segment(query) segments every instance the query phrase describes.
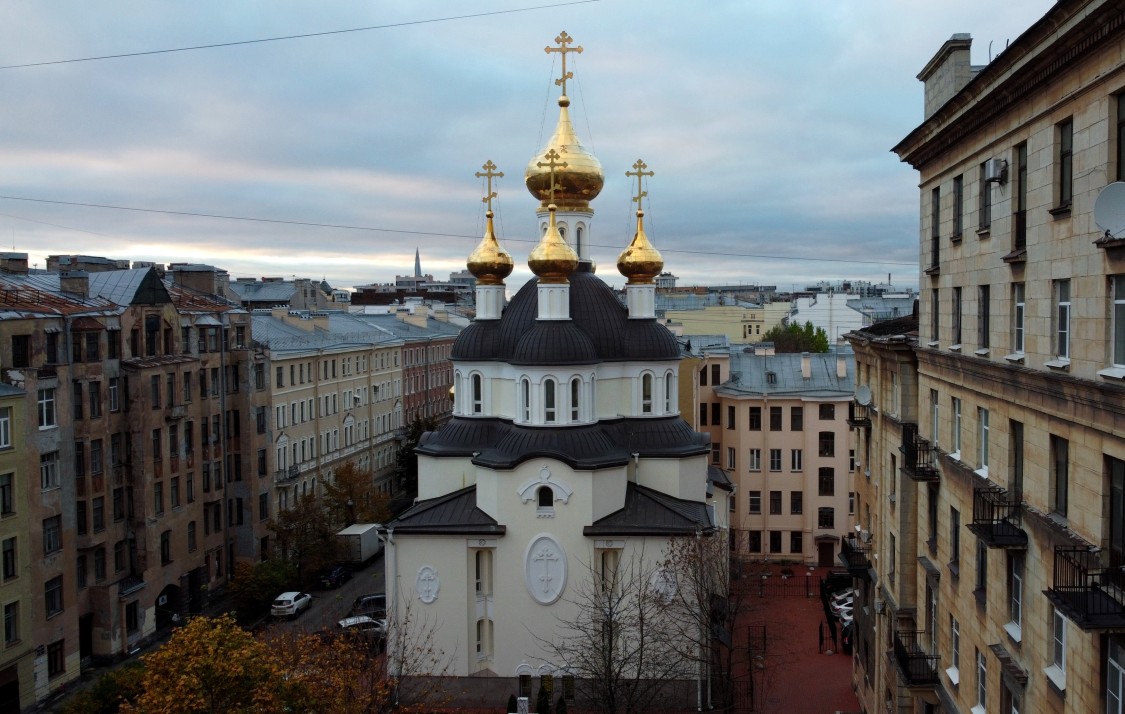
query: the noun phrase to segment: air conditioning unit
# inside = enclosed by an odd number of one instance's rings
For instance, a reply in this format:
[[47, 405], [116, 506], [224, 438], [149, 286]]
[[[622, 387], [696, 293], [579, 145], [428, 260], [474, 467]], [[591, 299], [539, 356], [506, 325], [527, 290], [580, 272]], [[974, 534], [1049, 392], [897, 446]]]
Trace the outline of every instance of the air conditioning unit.
[[993, 158], [986, 161], [984, 165], [985, 183], [997, 183], [1003, 185], [1007, 179], [1008, 162], [1005, 159]]

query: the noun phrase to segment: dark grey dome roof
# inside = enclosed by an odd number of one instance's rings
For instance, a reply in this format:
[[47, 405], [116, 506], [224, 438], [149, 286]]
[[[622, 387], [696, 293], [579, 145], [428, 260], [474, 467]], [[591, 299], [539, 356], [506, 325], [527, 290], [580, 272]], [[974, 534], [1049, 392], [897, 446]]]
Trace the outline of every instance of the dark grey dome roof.
[[[607, 284], [592, 273], [590, 262], [583, 262], [570, 277], [570, 321], [537, 321], [538, 280], [534, 279], [525, 284], [510, 301], [499, 320], [475, 322], [461, 332], [454, 344], [452, 354], [454, 360], [491, 360], [521, 364], [573, 364], [606, 361], [652, 361], [675, 360], [680, 357], [679, 345], [670, 331], [653, 319], [629, 320], [627, 310]], [[529, 338], [535, 331], [540, 335], [535, 341]]]

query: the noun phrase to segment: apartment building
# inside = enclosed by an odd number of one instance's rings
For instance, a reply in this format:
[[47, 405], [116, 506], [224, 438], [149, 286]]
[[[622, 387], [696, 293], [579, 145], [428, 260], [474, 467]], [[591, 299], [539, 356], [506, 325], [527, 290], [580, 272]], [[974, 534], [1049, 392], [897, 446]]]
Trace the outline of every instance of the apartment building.
[[[1104, 186], [1125, 177], [1125, 65], [1125, 5], [1104, 0], [1062, 0], [983, 68], [971, 65], [969, 35], [954, 35], [923, 69], [925, 119], [893, 150], [921, 173], [920, 251], [923, 267], [917, 349], [917, 382], [913, 418], [905, 411], [902, 425], [881, 417], [872, 424], [872, 489], [884, 516], [872, 522], [871, 556], [858, 551], [848, 565], [874, 592], [868, 614], [883, 637], [872, 656], [856, 656], [856, 675], [868, 689], [868, 709], [901, 712], [1121, 712], [1125, 706], [1125, 580], [1125, 436], [1125, 310], [1125, 240], [1096, 226], [1091, 212]], [[890, 491], [901, 495], [914, 489], [913, 525], [886, 508]], [[887, 392], [874, 373], [864, 373], [858, 389]], [[888, 564], [888, 552], [905, 556]]]
[[793, 561], [810, 565], [834, 566], [844, 536], [851, 531], [854, 515], [853, 486], [855, 463], [848, 409], [854, 390], [851, 354], [770, 354], [767, 349], [749, 353], [740, 349], [708, 354], [697, 366], [697, 403], [692, 412], [696, 429], [711, 436], [711, 464], [724, 470], [735, 485], [730, 518], [738, 552], [751, 559]]
[[252, 450], [243, 446], [242, 434], [251, 435], [249, 411], [267, 394], [249, 387], [255, 360], [249, 348], [249, 314], [224, 301], [163, 281], [153, 268], [28, 275], [25, 256], [0, 255], [0, 303], [0, 361], [4, 384], [19, 391], [4, 397], [25, 418], [0, 427], [11, 430], [12, 453], [1, 456], [20, 478], [7, 493], [13, 510], [0, 515], [0, 527], [7, 533], [9, 519], [24, 526], [5, 539], [4, 606], [13, 617], [3, 653], [33, 646], [29, 678], [22, 661], [16, 671], [20, 708], [33, 705], [78, 676], [84, 661], [120, 657], [178, 616], [200, 610], [211, 587], [220, 586], [230, 577], [234, 558], [251, 556], [246, 547], [264, 534], [265, 522], [251, 516], [252, 495], [270, 485], [252, 478]]
[[26, 393], [22, 390], [0, 382], [0, 558], [0, 610], [3, 616], [3, 646], [0, 650], [0, 711], [20, 711], [21, 702], [30, 703], [35, 701], [34, 644], [31, 638], [31, 618], [38, 589], [26, 569], [31, 560], [29, 532], [31, 528], [30, 509], [21, 505], [27, 497], [30, 482], [21, 459], [25, 441]]

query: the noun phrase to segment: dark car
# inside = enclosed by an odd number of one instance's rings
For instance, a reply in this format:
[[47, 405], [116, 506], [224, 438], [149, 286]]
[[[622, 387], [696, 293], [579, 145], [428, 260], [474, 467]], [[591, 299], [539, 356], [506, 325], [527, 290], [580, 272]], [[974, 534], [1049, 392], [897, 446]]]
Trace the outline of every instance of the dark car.
[[381, 617], [385, 616], [386, 608], [386, 593], [368, 593], [360, 596], [355, 600], [351, 609], [351, 615], [368, 615]]
[[344, 566], [339, 565], [330, 568], [323, 573], [320, 579], [321, 586], [325, 588], [337, 588], [352, 577], [351, 571]]

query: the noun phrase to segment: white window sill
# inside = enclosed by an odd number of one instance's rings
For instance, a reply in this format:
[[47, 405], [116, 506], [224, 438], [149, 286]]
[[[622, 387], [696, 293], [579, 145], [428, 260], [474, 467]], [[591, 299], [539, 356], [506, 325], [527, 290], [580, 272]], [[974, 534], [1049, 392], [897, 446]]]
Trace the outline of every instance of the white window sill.
[[1005, 360], [1014, 363], [1023, 364], [1025, 359], [1025, 353], [1012, 353], [1014, 354], [1009, 354], [1004, 357]]
[[986, 709], [984, 705], [978, 703], [978, 704], [974, 706], [969, 710], [971, 714], [986, 714]]
[[1066, 672], [1053, 664], [1043, 670], [1044, 673], [1054, 686], [1061, 691], [1065, 691], [1066, 687]]
[[1121, 380], [1125, 380], [1125, 366], [1115, 366], [1098, 371], [1098, 375], [1103, 377]]
[[536, 515], [537, 518], [554, 518], [555, 512], [553, 508], [537, 508]]
[[974, 354], [981, 357], [988, 356], [991, 351], [987, 348], [983, 348], [975, 350]]
[[957, 686], [959, 685], [959, 669], [955, 667], [950, 667], [945, 670], [945, 672], [952, 685]]
[[1020, 644], [1022, 637], [1022, 630], [1020, 624], [1013, 622], [1007, 622], [1003, 627], [1006, 632], [1013, 641]]
[[935, 340], [927, 343], [927, 346], [935, 348], [939, 346], [940, 342]]
[[955, 352], [960, 352], [962, 348], [961, 344], [954, 344], [956, 345], [951, 345], [948, 349]]
[[958, 451], [953, 452], [948, 455], [951, 460], [957, 461], [961, 461], [961, 455], [958, 449]]
[[1051, 360], [1044, 363], [1048, 368], [1065, 371], [1069, 371], [1070, 360], [1065, 358], [1060, 358], [1055, 360]]
[[977, 470], [973, 473], [982, 478], [987, 480], [989, 477], [989, 471], [987, 466], [985, 466]]

